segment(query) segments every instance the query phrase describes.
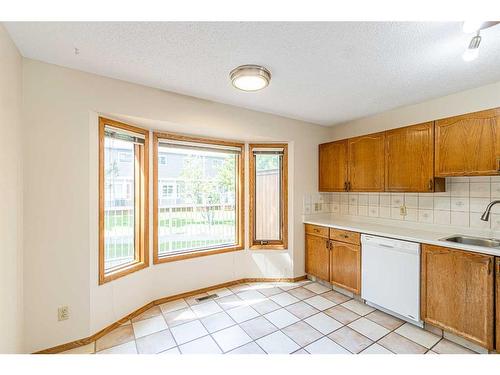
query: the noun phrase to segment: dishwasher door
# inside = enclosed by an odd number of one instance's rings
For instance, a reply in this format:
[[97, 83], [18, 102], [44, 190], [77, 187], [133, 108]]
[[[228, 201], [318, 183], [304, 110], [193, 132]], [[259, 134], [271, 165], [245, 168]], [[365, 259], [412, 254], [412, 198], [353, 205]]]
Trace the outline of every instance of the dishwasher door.
[[420, 315], [420, 244], [416, 243], [366, 235], [362, 235], [362, 298], [371, 303], [406, 320], [421, 326]]

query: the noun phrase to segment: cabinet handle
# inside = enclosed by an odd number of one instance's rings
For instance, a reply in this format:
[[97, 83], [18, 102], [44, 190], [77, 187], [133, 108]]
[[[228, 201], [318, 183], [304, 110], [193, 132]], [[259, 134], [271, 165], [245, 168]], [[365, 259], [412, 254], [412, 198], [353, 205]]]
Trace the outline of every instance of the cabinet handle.
[[491, 257], [488, 262], [488, 275], [491, 275], [492, 271], [493, 266], [492, 268], [493, 259]]
[[350, 180], [347, 184], [347, 190], [350, 191], [351, 189], [351, 185]]
[[430, 178], [428, 187], [429, 191], [432, 191], [433, 189], [433, 179], [431, 179]]
[[326, 249], [328, 249], [329, 251], [330, 247], [330, 241], [328, 240], [326, 240]]
[[348, 189], [347, 185], [347, 181], [345, 182], [344, 183], [344, 191], [347, 191]]

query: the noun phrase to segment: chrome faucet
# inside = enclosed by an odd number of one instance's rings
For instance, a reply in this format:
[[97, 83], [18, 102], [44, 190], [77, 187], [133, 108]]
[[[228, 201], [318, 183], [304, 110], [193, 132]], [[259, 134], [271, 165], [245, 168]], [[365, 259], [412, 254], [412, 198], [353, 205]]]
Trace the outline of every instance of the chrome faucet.
[[487, 207], [483, 214], [481, 216], [481, 220], [486, 221], [490, 220], [489, 219], [491, 209], [493, 205], [500, 203], [500, 200], [495, 200], [491, 202], [490, 202]]

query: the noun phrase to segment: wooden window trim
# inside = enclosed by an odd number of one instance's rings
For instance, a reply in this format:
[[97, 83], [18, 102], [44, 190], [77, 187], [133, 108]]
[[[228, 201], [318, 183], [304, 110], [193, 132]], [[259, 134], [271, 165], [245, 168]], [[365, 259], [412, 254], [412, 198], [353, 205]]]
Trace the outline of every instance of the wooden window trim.
[[[153, 134], [153, 264], [158, 264], [200, 257], [242, 250], [244, 249], [244, 216], [245, 212], [244, 201], [244, 180], [245, 144], [237, 142], [207, 138], [195, 137], [171, 133], [155, 132]], [[158, 147], [160, 139], [164, 139], [218, 145], [240, 147], [241, 153], [238, 159], [238, 164], [237, 203], [239, 212], [237, 217], [238, 223], [237, 241], [236, 245], [206, 249], [198, 249], [173, 255], [159, 256], [158, 229], [158, 196], [159, 192], [158, 181]]]
[[[250, 249], [255, 250], [282, 250], [287, 249], [288, 245], [288, 144], [274, 143], [264, 144], [249, 144], [249, 188], [250, 192], [249, 203], [249, 237]], [[255, 159], [253, 153], [253, 148], [283, 148], [283, 156], [281, 178], [282, 193], [281, 196], [282, 209], [281, 228], [282, 240], [269, 241], [269, 243], [265, 245], [260, 244], [260, 242], [254, 240], [255, 236], [255, 211], [254, 207], [255, 201]]]
[[[149, 131], [144, 129], [102, 117], [99, 117], [99, 274], [98, 281], [100, 285], [127, 275], [145, 268], [149, 266]], [[139, 195], [140, 199], [136, 201], [136, 207], [135, 213], [140, 216], [137, 218], [140, 224], [136, 229], [136, 260], [132, 262], [117, 268], [111, 272], [105, 274], [104, 243], [104, 226], [105, 222], [104, 215], [105, 194], [104, 183], [104, 142], [105, 138], [104, 133], [105, 125], [109, 125], [114, 127], [143, 135], [145, 139], [143, 150], [139, 155], [140, 159], [139, 161], [136, 156], [135, 162], [140, 164], [140, 170], [136, 168], [137, 173], [143, 173], [139, 182], [136, 175], [135, 181], [140, 189]], [[141, 209], [136, 209], [139, 205]]]

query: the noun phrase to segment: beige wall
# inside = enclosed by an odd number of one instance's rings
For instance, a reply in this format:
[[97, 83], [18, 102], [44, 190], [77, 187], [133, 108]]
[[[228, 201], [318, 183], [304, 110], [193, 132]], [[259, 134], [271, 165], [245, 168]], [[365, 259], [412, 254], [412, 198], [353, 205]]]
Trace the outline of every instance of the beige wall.
[[417, 104], [399, 108], [335, 126], [331, 127], [330, 139], [335, 140], [391, 129], [452, 116], [496, 107], [500, 107], [500, 82], [492, 84], [442, 97]]
[[[304, 243], [301, 219], [302, 197], [306, 191], [317, 191], [317, 144], [328, 138], [330, 129], [298, 121], [180, 95], [25, 59], [24, 64], [24, 117], [26, 129], [25, 146], [25, 259], [25, 276], [26, 351], [37, 350], [87, 336], [153, 299], [243, 277], [289, 277], [304, 275]], [[245, 251], [216, 255], [154, 266], [102, 286], [97, 286], [97, 220], [98, 216], [97, 173], [97, 117], [99, 113], [159, 130], [246, 141], [270, 141], [289, 142], [289, 236], [289, 249], [284, 251]], [[71, 318], [63, 322], [57, 322], [57, 307], [61, 305], [69, 305]]]
[[22, 301], [22, 187], [21, 118], [22, 58], [2, 25], [0, 25], [0, 156], [1, 171], [0, 176], [0, 302], [0, 353], [12, 353], [21, 351], [22, 327], [23, 320]]

